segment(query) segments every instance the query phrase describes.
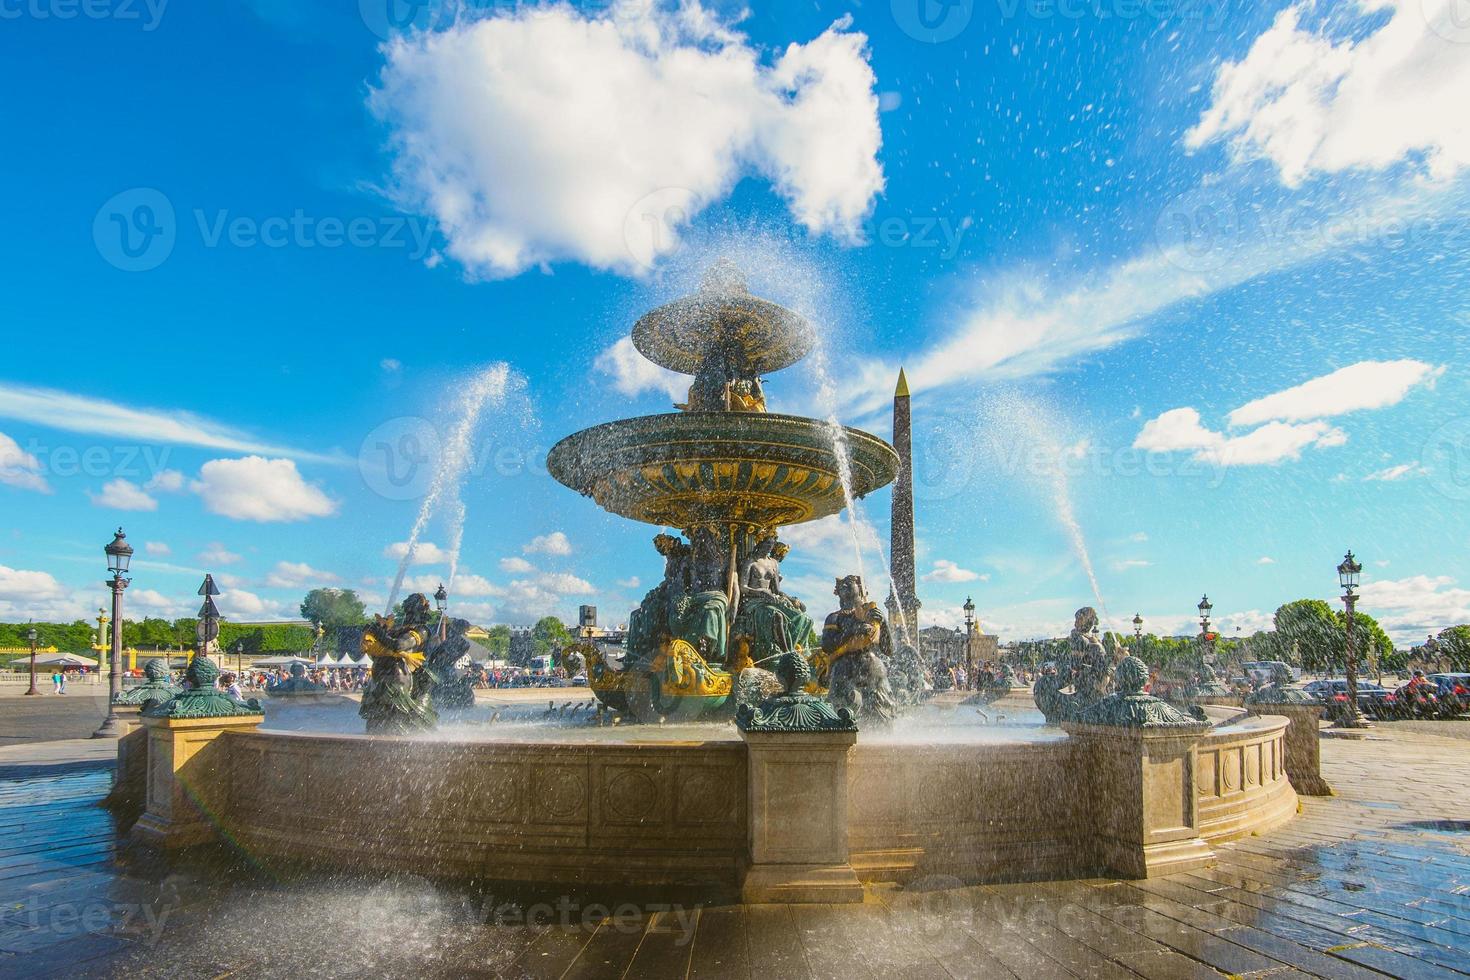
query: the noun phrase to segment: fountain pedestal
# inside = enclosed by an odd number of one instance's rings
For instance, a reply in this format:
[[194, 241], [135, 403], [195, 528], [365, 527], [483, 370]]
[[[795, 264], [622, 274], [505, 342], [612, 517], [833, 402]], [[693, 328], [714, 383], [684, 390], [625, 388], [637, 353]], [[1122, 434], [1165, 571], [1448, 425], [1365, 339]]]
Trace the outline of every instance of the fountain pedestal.
[[169, 849], [195, 845], [212, 840], [217, 835], [210, 814], [224, 812], [229, 780], [227, 756], [214, 741], [227, 732], [253, 732], [264, 720], [263, 713], [225, 717], [154, 717], [144, 714], [141, 720], [148, 734], [146, 796], [146, 809], [135, 825], [131, 834], [144, 843]]
[[748, 748], [750, 863], [741, 891], [745, 903], [861, 903], [864, 890], [849, 860], [848, 825], [848, 753], [856, 739], [856, 731], [806, 732], [775, 732], [741, 731]]
[[1314, 701], [1293, 700], [1277, 702], [1269, 698], [1263, 700], [1247, 699], [1246, 708], [1251, 715], [1273, 715], [1287, 717], [1289, 724], [1284, 739], [1284, 767], [1294, 790], [1300, 795], [1317, 796], [1331, 796], [1335, 793], [1320, 773], [1320, 757], [1319, 724], [1325, 708]]
[[1199, 869], [1214, 864], [1214, 853], [1200, 835], [1196, 793], [1196, 743], [1209, 726], [1202, 724], [1155, 728], [1064, 722], [1063, 727], [1077, 744], [1077, 769], [1088, 785], [1087, 807], [1095, 864], [1125, 878], [1144, 879]]

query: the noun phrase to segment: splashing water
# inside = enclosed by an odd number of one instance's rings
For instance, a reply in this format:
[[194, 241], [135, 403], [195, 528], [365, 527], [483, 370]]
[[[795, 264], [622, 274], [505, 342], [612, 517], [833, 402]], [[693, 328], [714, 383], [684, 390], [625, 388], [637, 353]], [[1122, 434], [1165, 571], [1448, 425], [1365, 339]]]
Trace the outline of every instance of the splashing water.
[[451, 592], [459, 561], [466, 513], [461, 493], [472, 459], [472, 440], [487, 405], [499, 406], [504, 403], [511, 376], [508, 363], [497, 362], [475, 374], [463, 385], [451, 416], [453, 420], [435, 465], [432, 481], [413, 525], [388, 598], [386, 612], [391, 612], [398, 599], [407, 571], [414, 559], [421, 537], [431, 518], [442, 510], [447, 522], [449, 538], [448, 587]]
[[1072, 447], [1064, 446], [1063, 425], [1052, 410], [1029, 396], [1016, 392], [1004, 392], [990, 400], [986, 410], [992, 429], [998, 433], [1004, 432], [1017, 440], [1018, 455], [1011, 461], [1015, 466], [1006, 468], [1018, 470], [1044, 495], [1049, 497], [1054, 512], [1087, 578], [1098, 608], [1106, 620], [1107, 611], [1084, 534], [1075, 512], [1068, 461], [1085, 442]]

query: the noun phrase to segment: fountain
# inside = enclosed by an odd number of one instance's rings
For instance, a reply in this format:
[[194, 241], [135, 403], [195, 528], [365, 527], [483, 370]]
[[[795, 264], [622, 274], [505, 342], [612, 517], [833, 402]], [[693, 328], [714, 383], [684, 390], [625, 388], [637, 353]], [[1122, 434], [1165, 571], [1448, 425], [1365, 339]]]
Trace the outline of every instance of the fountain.
[[[136, 834], [164, 848], [222, 839], [259, 863], [313, 864], [359, 873], [401, 873], [572, 886], [615, 883], [739, 893], [750, 902], [858, 902], [865, 883], [940, 876], [964, 882], [1114, 874], [1141, 878], [1206, 867], [1215, 842], [1270, 829], [1296, 813], [1296, 784], [1322, 792], [1308, 741], [1289, 751], [1287, 728], [1314, 738], [1316, 718], [1287, 704], [1253, 704], [1254, 718], [1214, 707], [1210, 725], [1145, 692], [1144, 665], [1104, 647], [1093, 607], [1079, 610], [1069, 652], [1036, 687], [1037, 704], [1059, 726], [979, 724], [978, 713], [917, 708], [894, 720], [895, 704], [912, 696], [911, 672], [858, 574], [836, 580], [837, 610], [817, 625], [804, 604], [782, 588], [780, 529], [837, 513], [896, 477], [898, 453], [873, 435], [820, 420], [767, 412], [762, 377], [798, 362], [812, 347], [812, 331], [797, 314], [750, 294], [737, 271], [721, 263], [696, 294], [655, 309], [636, 323], [633, 342], [654, 362], [694, 377], [680, 411], [604, 423], [563, 439], [549, 454], [550, 473], [613, 514], [661, 527], [653, 545], [664, 560], [664, 576], [633, 613], [623, 657], [581, 646], [598, 713], [534, 707], [534, 717], [477, 703], [456, 668], [467, 647], [462, 620], [431, 621], [429, 600], [417, 592], [365, 630], [361, 650], [372, 658], [372, 681], [361, 702], [295, 706], [290, 697], [245, 704], [212, 690], [214, 665], [196, 656], [186, 690], [142, 713], [147, 766], [119, 770], [134, 798], [147, 800]], [[279, 727], [274, 715], [338, 719], [334, 728]]]
[[849, 503], [893, 481], [900, 461], [893, 448], [874, 435], [814, 419], [768, 412], [761, 377], [797, 363], [810, 352], [815, 339], [810, 325], [796, 313], [749, 293], [743, 275], [728, 261], [712, 266], [698, 292], [653, 310], [635, 323], [632, 342], [650, 361], [694, 378], [679, 412], [608, 422], [568, 436], [550, 450], [547, 466], [554, 477], [616, 515], [683, 532], [683, 537], [661, 533], [653, 543], [666, 562], [663, 579], [631, 616], [627, 651], [620, 665], [608, 663], [596, 649], [588, 649], [590, 687], [602, 704], [646, 722], [733, 709], [741, 671], [767, 668], [785, 652], [800, 651], [814, 667], [813, 690], [826, 690], [832, 651], [824, 654], [802, 601], [781, 592], [779, 565], [788, 547], [778, 539], [779, 528], [838, 514]]

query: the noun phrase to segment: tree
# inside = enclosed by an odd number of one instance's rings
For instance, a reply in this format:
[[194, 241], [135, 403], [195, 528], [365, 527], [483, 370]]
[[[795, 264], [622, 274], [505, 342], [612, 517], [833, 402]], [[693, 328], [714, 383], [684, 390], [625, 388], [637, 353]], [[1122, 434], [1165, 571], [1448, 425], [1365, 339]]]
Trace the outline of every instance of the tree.
[[1303, 599], [1280, 606], [1274, 615], [1278, 641], [1288, 649], [1295, 646], [1299, 653], [1303, 668], [1314, 671], [1322, 671], [1345, 660], [1345, 636], [1340, 618], [1325, 601], [1314, 599]]
[[532, 628], [532, 640], [535, 651], [538, 656], [557, 653], [570, 642], [571, 635], [567, 627], [557, 617], [547, 616], [539, 620]]
[[1453, 668], [1457, 671], [1470, 670], [1470, 625], [1459, 625], [1442, 630], [1436, 638], [1440, 654], [1448, 658]]
[[367, 620], [365, 607], [355, 591], [350, 589], [318, 588], [310, 591], [302, 601], [299, 608], [302, 616], [316, 626], [329, 630], [345, 627], [363, 625]]
[[[1374, 667], [1391, 670], [1395, 668], [1395, 649], [1393, 643], [1374, 617], [1361, 611], [1354, 611], [1354, 642], [1356, 651], [1361, 663]], [[1345, 658], [1346, 646], [1346, 610], [1336, 614], [1343, 632], [1342, 644]]]
[[509, 626], [504, 624], [491, 627], [487, 632], [488, 636], [485, 647], [498, 659], [505, 658], [509, 651], [511, 631]]

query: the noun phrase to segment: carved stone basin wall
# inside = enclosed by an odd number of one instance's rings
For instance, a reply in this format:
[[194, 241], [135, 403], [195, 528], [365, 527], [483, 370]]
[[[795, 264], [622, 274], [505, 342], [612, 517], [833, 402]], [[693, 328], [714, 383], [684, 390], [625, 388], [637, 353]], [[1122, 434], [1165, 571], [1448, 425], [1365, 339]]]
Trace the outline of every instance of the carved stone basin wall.
[[[738, 888], [748, 862], [747, 749], [741, 741], [465, 742], [259, 731], [223, 733], [190, 788], [213, 800], [210, 819], [217, 832], [260, 861], [287, 860], [350, 870], [563, 883], [593, 882]], [[1094, 772], [1074, 737], [1043, 740], [919, 745], [859, 741], [850, 755], [848, 825], [852, 865], [863, 880], [901, 880], [936, 875], [967, 881], [1086, 876], [1099, 872], [1084, 801], [1098, 798]], [[1297, 800], [1283, 768], [1285, 719], [1266, 715], [1209, 733], [1197, 743], [1194, 774], [1200, 837], [1207, 842], [1272, 828], [1293, 815]]]

